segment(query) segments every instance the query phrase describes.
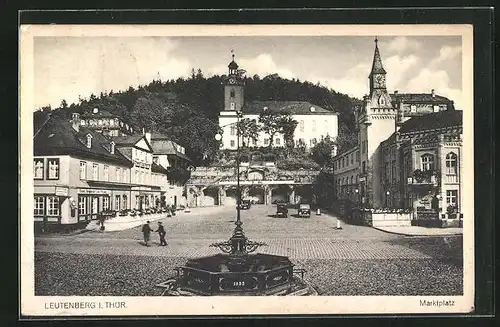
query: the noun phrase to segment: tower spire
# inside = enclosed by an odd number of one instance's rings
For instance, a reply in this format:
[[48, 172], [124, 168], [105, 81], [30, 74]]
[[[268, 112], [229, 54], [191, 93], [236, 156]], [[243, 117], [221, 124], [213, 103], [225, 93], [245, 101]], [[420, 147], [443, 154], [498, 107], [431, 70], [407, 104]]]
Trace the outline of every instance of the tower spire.
[[386, 74], [386, 72], [384, 68], [383, 67], [381, 58], [378, 46], [378, 37], [375, 37], [375, 48], [373, 61], [372, 68], [370, 75], [377, 74]]

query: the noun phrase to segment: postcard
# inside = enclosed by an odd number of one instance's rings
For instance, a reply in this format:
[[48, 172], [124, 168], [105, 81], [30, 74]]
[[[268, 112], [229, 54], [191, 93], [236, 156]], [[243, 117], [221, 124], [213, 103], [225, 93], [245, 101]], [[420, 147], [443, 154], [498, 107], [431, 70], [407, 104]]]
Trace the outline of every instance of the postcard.
[[474, 309], [473, 41], [471, 25], [20, 25], [20, 158], [21, 198], [20, 311], [23, 316], [174, 316], [351, 314], [468, 313]]

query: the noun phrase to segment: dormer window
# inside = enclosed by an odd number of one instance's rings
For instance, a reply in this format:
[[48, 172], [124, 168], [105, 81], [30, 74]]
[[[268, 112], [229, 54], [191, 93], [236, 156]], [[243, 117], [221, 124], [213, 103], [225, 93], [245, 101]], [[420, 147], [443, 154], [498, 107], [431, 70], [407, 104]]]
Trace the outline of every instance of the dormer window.
[[233, 102], [230, 103], [230, 108], [231, 110], [235, 110], [235, 103]]
[[115, 142], [112, 141], [110, 144], [110, 153], [113, 154], [115, 153]]
[[85, 120], [81, 120], [80, 123], [80, 125], [85, 126], [86, 122]]
[[91, 134], [87, 134], [86, 138], [87, 138], [86, 146], [87, 148], [91, 148], [92, 144], [92, 136]]
[[385, 100], [383, 96], [382, 96], [380, 97], [379, 98], [379, 105], [384, 105], [385, 104]]

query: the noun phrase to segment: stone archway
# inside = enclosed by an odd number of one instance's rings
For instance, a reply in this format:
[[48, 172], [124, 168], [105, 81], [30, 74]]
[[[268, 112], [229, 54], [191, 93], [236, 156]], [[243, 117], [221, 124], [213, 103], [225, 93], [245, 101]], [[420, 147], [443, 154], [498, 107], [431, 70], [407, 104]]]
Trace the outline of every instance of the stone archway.
[[265, 204], [265, 189], [262, 187], [256, 186], [252, 186], [248, 188], [247, 199], [253, 201], [253, 203], [258, 204]]
[[273, 187], [271, 190], [271, 204], [274, 204], [278, 202], [284, 202], [288, 204], [291, 191], [290, 187], [287, 185], [279, 185], [281, 186]]
[[203, 206], [212, 206], [219, 205], [219, 191], [218, 187], [210, 186], [202, 190], [203, 196]]

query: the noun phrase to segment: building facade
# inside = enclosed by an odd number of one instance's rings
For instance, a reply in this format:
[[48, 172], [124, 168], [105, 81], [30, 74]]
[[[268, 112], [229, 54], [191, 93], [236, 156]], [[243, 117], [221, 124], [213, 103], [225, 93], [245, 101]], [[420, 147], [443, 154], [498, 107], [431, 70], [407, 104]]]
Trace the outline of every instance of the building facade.
[[154, 133], [151, 137], [151, 143], [153, 150], [153, 163], [161, 167], [170, 173], [168, 180], [167, 192], [165, 201], [167, 205], [182, 206], [186, 206], [185, 183], [186, 181], [184, 176], [186, 176], [192, 166], [192, 161], [186, 154], [185, 148], [172, 141], [168, 136]]
[[106, 136], [124, 136], [133, 134], [134, 132], [133, 128], [119, 116], [113, 114], [105, 110], [99, 110], [99, 108], [94, 108], [92, 112], [79, 115], [80, 121], [80, 126], [93, 130]]
[[[328, 136], [333, 139], [337, 137], [338, 133], [338, 117], [337, 113], [327, 110], [317, 105], [304, 101], [245, 101], [244, 95], [245, 81], [234, 59], [228, 64], [229, 72], [224, 81], [224, 107], [219, 116], [219, 125], [223, 132], [223, 138], [221, 144], [221, 149], [228, 149], [235, 150], [237, 146], [236, 131], [237, 112], [243, 113], [243, 118], [253, 120], [259, 125], [259, 117], [260, 113], [266, 110], [272, 111], [278, 113], [289, 113], [298, 124], [294, 133], [294, 143], [303, 145], [307, 148], [311, 148], [322, 139]], [[261, 131], [255, 140], [250, 139], [246, 140], [241, 137], [240, 141], [240, 145], [244, 144], [250, 147], [257, 147], [268, 146], [270, 143], [270, 136]], [[283, 147], [285, 144], [284, 136], [278, 132], [274, 137], [272, 146]]]
[[105, 211], [117, 211], [131, 209], [144, 209], [160, 205], [160, 197], [165, 194], [168, 183], [166, 169], [152, 164], [152, 150], [145, 135], [113, 137], [107, 136], [83, 125], [78, 114], [74, 114], [70, 122], [55, 117], [47, 120], [34, 136], [34, 157], [33, 162], [34, 184], [34, 225], [47, 227], [48, 225], [83, 226], [93, 219], [97, 219], [99, 214]]
[[130, 170], [133, 164], [117, 150], [114, 142], [91, 130], [80, 126], [79, 118], [74, 116], [71, 123], [54, 119], [49, 120], [34, 138], [34, 218], [35, 224], [43, 224], [72, 225], [85, 224], [92, 219], [97, 219], [98, 213], [115, 208], [130, 208]]
[[[460, 162], [462, 111], [455, 110], [453, 101], [436, 94], [434, 89], [429, 93], [388, 93], [386, 83], [386, 74], [376, 39], [372, 67], [369, 77], [369, 94], [364, 97], [363, 106], [356, 111], [356, 118], [359, 132], [357, 145], [351, 149], [344, 151], [333, 158], [333, 166], [335, 177], [336, 192], [338, 199], [353, 202], [367, 208], [405, 208], [429, 210], [432, 202], [434, 213], [445, 206], [443, 201], [455, 206], [460, 197], [460, 183], [458, 178], [436, 173], [431, 184], [439, 187], [439, 191], [434, 193], [434, 200], [422, 199], [420, 182], [408, 182], [415, 172], [418, 176], [418, 180], [422, 180], [422, 175], [428, 176], [435, 167]], [[458, 177], [461, 165], [454, 166]], [[446, 153], [447, 148], [454, 149]]]

